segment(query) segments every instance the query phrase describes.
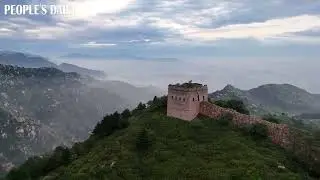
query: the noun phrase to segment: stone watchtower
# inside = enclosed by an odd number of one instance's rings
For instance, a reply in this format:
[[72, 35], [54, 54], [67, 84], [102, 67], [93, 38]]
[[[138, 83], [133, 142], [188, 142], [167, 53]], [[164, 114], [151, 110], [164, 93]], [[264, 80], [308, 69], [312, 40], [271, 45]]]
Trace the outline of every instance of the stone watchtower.
[[168, 87], [168, 93], [167, 112], [167, 116], [175, 117], [178, 118], [189, 121], [193, 120], [198, 114], [199, 112], [200, 102], [204, 101], [208, 101], [208, 90], [207, 85], [197, 84], [199, 83], [194, 83], [190, 82], [182, 84], [171, 85], [171, 83]]

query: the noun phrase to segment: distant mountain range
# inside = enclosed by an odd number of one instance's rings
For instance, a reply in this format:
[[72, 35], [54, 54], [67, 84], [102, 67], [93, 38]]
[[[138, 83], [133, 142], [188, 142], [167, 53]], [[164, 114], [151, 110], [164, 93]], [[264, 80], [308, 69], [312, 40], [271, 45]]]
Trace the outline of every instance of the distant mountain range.
[[65, 72], [75, 72], [81, 75], [88, 76], [90, 76], [98, 78], [102, 78], [106, 77], [106, 76], [105, 72], [101, 71], [94, 70], [81, 67], [71, 64], [63, 63], [59, 65], [56, 64], [43, 57], [24, 53], [18, 52], [7, 51], [3, 51], [1, 52], [0, 53], [0, 64], [6, 65], [10, 65], [28, 68], [32, 68], [51, 67], [56, 68], [61, 70]]
[[176, 61], [179, 59], [167, 57], [146, 57], [129, 55], [117, 54], [111, 54], [97, 55], [93, 55], [77, 53], [72, 53], [61, 56], [60, 58], [65, 59], [103, 59], [122, 60], [148, 60], [167, 61]]
[[29, 54], [19, 52], [5, 51], [0, 51], [0, 64], [9, 65], [13, 65], [27, 68], [31, 68], [50, 67], [57, 67], [57, 65], [47, 59], [43, 57]]
[[95, 77], [98, 78], [105, 78], [106, 76], [106, 74], [102, 71], [94, 70], [81, 67], [71, 64], [65, 63], [63, 63], [59, 65], [58, 68], [59, 69], [65, 72], [75, 72], [82, 75]]
[[102, 118], [104, 114], [118, 110], [122, 110], [126, 107], [130, 108], [130, 102], [119, 95], [102, 88], [95, 88], [88, 85], [85, 82], [94, 80], [83, 78], [75, 73], [66, 73], [54, 68], [24, 68], [0, 65], [0, 150], [2, 158], [2, 163], [0, 157], [0, 170], [2, 164], [9, 163], [16, 164], [22, 162], [25, 158], [38, 153], [42, 153], [51, 149], [60, 144], [70, 144], [74, 141], [83, 140], [88, 136], [92, 126]]
[[214, 100], [227, 99], [238, 99], [243, 101], [247, 105], [251, 112], [255, 114], [278, 113], [287, 113], [291, 115], [295, 115], [303, 113], [313, 113], [320, 112], [320, 94], [314, 94], [310, 93], [305, 90], [289, 84], [267, 84], [248, 90], [243, 90], [236, 88], [231, 85], [228, 85], [223, 89], [210, 94], [209, 97]]
[[99, 56], [95, 56], [86, 54], [76, 53], [69, 53], [71, 54], [67, 54], [59, 57], [59, 58], [66, 59], [94, 59], [99, 58]]
[[[88, 69], [65, 63], [57, 65], [42, 57], [16, 52], [0, 52], [0, 172], [10, 169], [13, 165], [20, 164], [28, 157], [48, 151], [61, 144], [69, 145], [76, 141], [83, 140], [88, 137], [94, 125], [107, 113], [134, 107], [141, 101], [145, 102], [157, 95], [161, 95], [161, 91], [153, 87], [136, 87], [130, 84], [119, 81], [101, 81], [94, 77], [102, 77], [104, 72]], [[245, 102], [251, 113], [260, 115], [270, 113], [287, 113], [293, 116], [306, 117], [319, 117], [320, 107], [320, 95], [310, 93], [293, 85], [285, 84], [267, 84], [248, 90], [242, 90], [229, 85], [219, 91], [209, 94], [210, 98], [214, 100], [224, 99], [239, 99]]]
[[[0, 173], [9, 169], [14, 165], [19, 164], [28, 157], [48, 151], [57, 146], [63, 144], [69, 145], [76, 141], [83, 140], [88, 137], [94, 125], [107, 113], [134, 107], [140, 102], [146, 102], [161, 93], [154, 88], [148, 87], [136, 87], [127, 83], [116, 81], [103, 81], [93, 78], [102, 75], [99, 71], [90, 70], [69, 64], [65, 64], [57, 65], [41, 57], [19, 53], [5, 52], [0, 54], [0, 165]], [[65, 72], [61, 71], [62, 68]]]

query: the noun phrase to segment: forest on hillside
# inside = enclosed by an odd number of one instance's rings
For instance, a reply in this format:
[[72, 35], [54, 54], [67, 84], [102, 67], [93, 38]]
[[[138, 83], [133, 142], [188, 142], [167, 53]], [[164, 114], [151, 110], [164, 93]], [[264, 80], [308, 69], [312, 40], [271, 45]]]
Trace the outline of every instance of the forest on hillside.
[[[306, 156], [301, 156], [300, 142], [296, 139], [295, 149], [286, 150], [273, 144], [268, 137], [266, 127], [262, 125], [251, 125], [236, 129], [230, 122], [232, 117], [226, 115], [215, 120], [205, 117], [199, 117], [190, 123], [166, 116], [166, 97], [156, 98], [146, 104], [140, 103], [133, 111], [125, 110], [120, 113], [116, 112], [105, 116], [103, 120], [96, 125], [89, 139], [81, 143], [75, 143], [72, 148], [58, 147], [50, 154], [31, 158], [21, 166], [11, 171], [7, 176], [7, 180], [30, 179], [127, 179], [157, 179], [170, 178], [175, 179], [179, 178], [194, 179], [318, 179], [320, 172], [319, 161], [312, 161], [311, 150]], [[224, 106], [240, 111], [246, 111], [243, 103], [234, 101], [230, 102], [221, 102]], [[316, 147], [317, 136], [312, 136], [313, 147]], [[282, 121], [272, 117], [267, 117], [271, 121]]]

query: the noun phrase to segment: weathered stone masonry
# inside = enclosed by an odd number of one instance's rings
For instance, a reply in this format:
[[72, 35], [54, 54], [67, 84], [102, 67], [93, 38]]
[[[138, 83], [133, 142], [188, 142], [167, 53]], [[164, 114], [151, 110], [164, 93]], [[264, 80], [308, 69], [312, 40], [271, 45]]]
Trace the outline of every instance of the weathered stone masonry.
[[179, 118], [185, 120], [190, 121], [197, 117], [199, 113], [200, 102], [207, 101], [208, 101], [208, 89], [206, 85], [202, 86], [204, 85], [189, 82], [181, 85], [177, 84], [178, 85], [169, 85], [168, 88], [168, 94], [167, 111], [167, 115], [173, 117]]
[[244, 125], [250, 124], [254, 124], [258, 123], [266, 125], [268, 129], [268, 134], [269, 136], [275, 144], [278, 144], [283, 147], [288, 147], [290, 141], [289, 132], [289, 127], [284, 124], [277, 124], [266, 121], [261, 118], [253, 116], [246, 115], [236, 112], [235, 110], [223, 108], [208, 102], [208, 87], [205, 85], [189, 82], [189, 83], [170, 85], [169, 84], [168, 89], [167, 116], [174, 117], [189, 121], [190, 121], [197, 117], [198, 113], [212, 118], [217, 118], [225, 114], [231, 114], [233, 117], [233, 124], [240, 127]]
[[236, 112], [235, 110], [223, 108], [208, 102], [201, 102], [200, 104], [200, 108], [199, 113], [206, 116], [213, 118], [217, 118], [223, 116], [221, 115], [230, 114], [233, 116], [233, 124], [238, 125], [236, 126], [241, 126], [249, 124], [256, 124], [258, 123], [266, 125], [268, 129], [268, 134], [271, 138], [274, 143], [279, 145], [283, 147], [288, 147], [290, 141], [289, 132], [289, 128], [287, 125], [283, 124], [279, 124], [273, 123], [266, 121], [261, 118], [253, 116], [246, 115]]

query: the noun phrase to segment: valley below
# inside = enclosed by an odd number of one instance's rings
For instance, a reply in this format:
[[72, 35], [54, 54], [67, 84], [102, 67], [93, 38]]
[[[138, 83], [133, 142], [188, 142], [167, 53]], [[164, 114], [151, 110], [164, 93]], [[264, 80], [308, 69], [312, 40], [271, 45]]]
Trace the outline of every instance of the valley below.
[[[154, 97], [159, 92], [153, 92], [147, 88], [138, 87], [119, 81], [109, 81], [99, 80], [94, 76], [89, 75], [90, 70], [85, 74], [80, 74], [76, 72], [64, 72], [54, 67], [22, 67], [21, 64], [14, 62], [13, 65], [0, 65], [0, 171], [6, 172], [16, 165], [19, 165], [29, 157], [49, 152], [59, 145], [64, 145], [68, 146], [88, 138], [95, 124], [102, 119], [104, 115], [117, 111], [121, 111], [127, 108], [130, 109], [140, 102], [144, 102]], [[38, 66], [47, 65], [43, 59]], [[30, 60], [26, 55], [22, 61]]]
[[[27, 55], [20, 53], [8, 53], [0, 55], [0, 171], [3, 175], [13, 168], [21, 164], [30, 157], [41, 155], [52, 152], [58, 146], [72, 147], [75, 143], [83, 141], [90, 137], [94, 128], [106, 115], [127, 110], [132, 110], [141, 102], [145, 103], [157, 96], [163, 95], [162, 91], [152, 86], [144, 87], [137, 87], [131, 84], [115, 80], [105, 80], [104, 76], [108, 76], [107, 73], [67, 64], [56, 65], [44, 58]], [[209, 95], [210, 101], [227, 100], [241, 100], [252, 114], [260, 116], [275, 115], [286, 119], [285, 123], [300, 123], [317, 130], [320, 126], [320, 118], [318, 112], [320, 112], [320, 95], [310, 93], [298, 87], [288, 84], [267, 84], [248, 90], [242, 90], [230, 85]]]

